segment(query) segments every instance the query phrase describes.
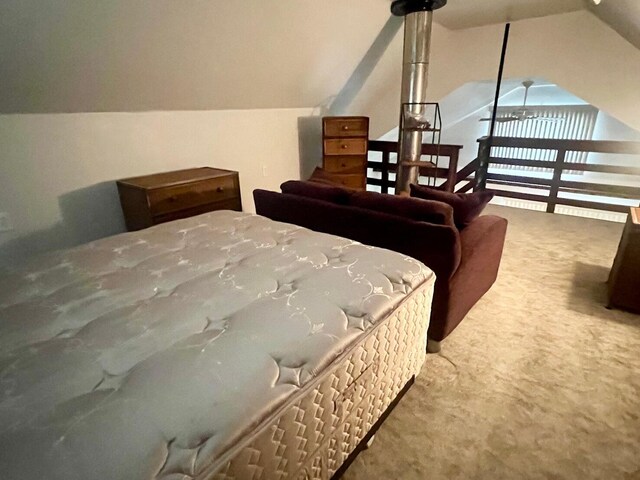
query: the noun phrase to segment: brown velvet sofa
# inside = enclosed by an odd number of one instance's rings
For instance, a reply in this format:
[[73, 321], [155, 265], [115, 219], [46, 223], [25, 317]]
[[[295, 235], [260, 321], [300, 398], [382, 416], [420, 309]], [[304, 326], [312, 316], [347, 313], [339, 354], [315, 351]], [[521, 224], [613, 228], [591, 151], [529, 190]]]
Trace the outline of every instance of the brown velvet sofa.
[[490, 288], [496, 280], [502, 254], [507, 225], [506, 219], [491, 215], [480, 216], [460, 231], [452, 224], [441, 225], [418, 220], [397, 214], [384, 213], [378, 209], [357, 207], [350, 203], [350, 192], [344, 190], [344, 195], [340, 195], [339, 189], [331, 188], [338, 194], [321, 199], [304, 196], [304, 190], [296, 194], [254, 190], [254, 197], [257, 213], [277, 221], [299, 225], [310, 229], [351, 239], [367, 244], [400, 252], [421, 261], [433, 270], [437, 276], [432, 309], [431, 322], [428, 333], [428, 350], [438, 352], [441, 343], [458, 325], [473, 306]]

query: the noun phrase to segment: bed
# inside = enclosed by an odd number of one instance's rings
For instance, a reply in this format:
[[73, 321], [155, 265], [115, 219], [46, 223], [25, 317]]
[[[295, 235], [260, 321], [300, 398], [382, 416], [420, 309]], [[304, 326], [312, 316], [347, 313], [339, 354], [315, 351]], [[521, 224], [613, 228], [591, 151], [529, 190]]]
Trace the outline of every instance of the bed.
[[101, 240], [35, 259], [0, 275], [0, 471], [5, 479], [212, 479], [331, 478], [340, 470], [406, 385], [419, 373], [425, 357], [425, 343], [434, 279], [433, 273], [418, 261], [396, 253], [249, 214], [219, 211]]

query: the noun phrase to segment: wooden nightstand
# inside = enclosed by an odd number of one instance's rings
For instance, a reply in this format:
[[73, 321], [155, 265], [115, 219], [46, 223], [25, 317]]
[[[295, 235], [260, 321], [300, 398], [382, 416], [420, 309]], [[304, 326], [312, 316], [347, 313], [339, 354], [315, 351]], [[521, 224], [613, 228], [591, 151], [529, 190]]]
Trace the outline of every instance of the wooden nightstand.
[[609, 279], [609, 306], [621, 308], [640, 313], [640, 208], [632, 207], [626, 224], [623, 233]]
[[368, 142], [369, 126], [369, 117], [323, 117], [323, 167], [325, 171], [333, 175], [335, 181], [347, 187], [366, 191], [367, 175]]
[[212, 211], [224, 209], [242, 211], [239, 183], [239, 177], [237, 172], [207, 167], [202, 167], [118, 180], [117, 185], [127, 228], [130, 231], [138, 230], [169, 221], [193, 216]]

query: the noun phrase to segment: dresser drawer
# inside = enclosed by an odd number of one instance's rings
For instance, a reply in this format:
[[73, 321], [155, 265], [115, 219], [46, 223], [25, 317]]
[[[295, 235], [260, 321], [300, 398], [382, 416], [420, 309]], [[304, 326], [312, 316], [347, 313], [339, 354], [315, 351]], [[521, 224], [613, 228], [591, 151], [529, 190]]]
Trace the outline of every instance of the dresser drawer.
[[242, 211], [241, 201], [239, 197], [236, 197], [224, 200], [219, 202], [200, 205], [172, 212], [155, 215], [152, 221], [154, 225], [176, 220], [190, 217], [218, 210], [229, 210]]
[[324, 128], [324, 135], [327, 137], [354, 137], [361, 136], [366, 138], [368, 135], [368, 122], [366, 118], [331, 118], [325, 119]]
[[192, 208], [218, 202], [236, 197], [239, 197], [237, 177], [231, 176], [225, 176], [179, 185], [154, 189], [149, 191], [148, 196], [149, 204], [152, 215], [158, 215]]
[[342, 139], [324, 139], [324, 151], [325, 155], [367, 155], [367, 139], [361, 138], [344, 138]]
[[366, 170], [366, 157], [360, 156], [326, 156], [324, 162], [324, 167], [325, 171], [333, 173], [344, 173], [363, 174]]

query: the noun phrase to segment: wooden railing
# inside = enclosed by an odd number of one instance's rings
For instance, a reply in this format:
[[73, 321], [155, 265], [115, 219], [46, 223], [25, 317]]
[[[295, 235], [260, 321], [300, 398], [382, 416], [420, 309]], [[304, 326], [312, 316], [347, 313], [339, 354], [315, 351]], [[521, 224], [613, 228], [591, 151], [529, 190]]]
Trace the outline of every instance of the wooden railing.
[[[557, 205], [562, 205], [626, 213], [630, 207], [607, 201], [593, 201], [562, 197], [563, 193], [597, 196], [609, 200], [613, 198], [624, 198], [640, 202], [640, 187], [618, 185], [612, 182], [608, 183], [563, 180], [563, 174], [576, 171], [626, 175], [633, 176], [640, 185], [640, 167], [635, 167], [600, 164], [565, 162], [567, 152], [586, 152], [614, 154], [640, 155], [640, 142], [592, 141], [497, 137], [492, 139], [486, 137], [479, 139], [479, 146], [474, 190], [487, 189], [487, 184], [492, 185], [489, 189], [499, 196], [545, 203], [547, 212], [553, 213]], [[551, 161], [491, 157], [491, 147], [511, 147], [515, 148], [549, 150], [556, 152], [555, 160]], [[519, 167], [536, 167], [552, 173], [551, 179], [508, 174], [500, 174], [488, 171], [492, 165], [509, 165]], [[542, 190], [545, 194], [534, 194], [495, 188], [493, 185]]]
[[[453, 191], [458, 181], [457, 167], [459, 156], [459, 152], [463, 146], [455, 145], [441, 145], [437, 146], [425, 144], [422, 147], [422, 155], [436, 155], [449, 158], [448, 168], [439, 168], [435, 169], [429, 166], [419, 167], [420, 175], [433, 177], [435, 172], [435, 177], [447, 180], [442, 184], [443, 188], [449, 191]], [[389, 179], [389, 173], [395, 173], [398, 165], [390, 162], [390, 157], [392, 153], [397, 153], [398, 149], [398, 143], [389, 141], [369, 141], [369, 152], [382, 152], [382, 157], [381, 161], [375, 161], [369, 160], [367, 164], [368, 168], [381, 172], [381, 178], [377, 178], [367, 177], [367, 185], [381, 186], [381, 193], [388, 193], [389, 188], [395, 187], [395, 182]], [[470, 175], [469, 171], [464, 178]]]

